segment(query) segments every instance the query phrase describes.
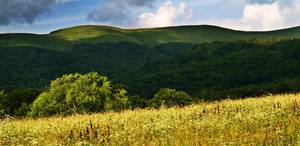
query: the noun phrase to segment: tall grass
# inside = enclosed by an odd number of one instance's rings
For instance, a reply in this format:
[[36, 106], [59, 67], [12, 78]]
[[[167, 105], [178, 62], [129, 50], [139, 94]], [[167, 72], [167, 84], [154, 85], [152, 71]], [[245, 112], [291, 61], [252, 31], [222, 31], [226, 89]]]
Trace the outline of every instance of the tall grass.
[[241, 100], [224, 100], [219, 102], [209, 103], [204, 103], [182, 108], [161, 109], [157, 110], [153, 109], [145, 110], [141, 109], [132, 111], [126, 111], [118, 113], [110, 113], [87, 115], [76, 115], [68, 117], [58, 117], [34, 119], [6, 119], [0, 122], [0, 145], [146, 145], [181, 145], [247, 145], [299, 145], [300, 135], [300, 94], [295, 95], [287, 95], [269, 96], [258, 98], [252, 98]]

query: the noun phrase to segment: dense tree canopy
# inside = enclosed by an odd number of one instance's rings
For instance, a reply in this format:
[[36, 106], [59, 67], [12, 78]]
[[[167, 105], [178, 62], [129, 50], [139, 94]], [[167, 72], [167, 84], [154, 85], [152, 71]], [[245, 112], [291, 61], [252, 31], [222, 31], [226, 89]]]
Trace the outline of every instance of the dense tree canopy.
[[[197, 100], [212, 100], [228, 98], [237, 98], [262, 95], [272, 93], [300, 92], [300, 51], [299, 46], [300, 40], [296, 39], [288, 40], [255, 40], [207, 43], [203, 44], [173, 43], [162, 44], [154, 47], [145, 46], [138, 44], [122, 42], [116, 43], [97, 43], [93, 44], [83, 43], [72, 44], [72, 50], [60, 52], [56, 50], [49, 50], [31, 46], [0, 47], [0, 88], [6, 91], [2, 94], [0, 104], [2, 113], [13, 115], [26, 115], [30, 110], [32, 115], [44, 115], [99, 112], [109, 110], [117, 110], [127, 108], [144, 108], [154, 103], [159, 107], [164, 101], [167, 106], [180, 105], [177, 92], [163, 90], [159, 93], [155, 94], [159, 90], [166, 87], [187, 93]], [[107, 78], [94, 73], [83, 74], [92, 71], [99, 72], [113, 80], [112, 86]], [[48, 88], [49, 81], [65, 74], [70, 74], [54, 80]], [[171, 93], [175, 95], [170, 96], [165, 93]]]
[[165, 87], [173, 88], [184, 91], [195, 97], [207, 100], [211, 100], [228, 98], [236, 98], [254, 96], [271, 93], [278, 93], [295, 92], [300, 91], [300, 50], [299, 48], [300, 40], [291, 39], [277, 42], [262, 42], [254, 40], [250, 41], [216, 42], [198, 45], [186, 50], [175, 57], [159, 61], [147, 63], [142, 67], [137, 70], [121, 82], [128, 86], [129, 93], [134, 94], [138, 94], [145, 97], [151, 97], [158, 90]]
[[32, 115], [35, 116], [59, 114], [86, 113], [95, 112], [99, 112], [107, 110], [124, 108], [127, 104], [128, 99], [126, 95], [126, 91], [123, 89], [117, 89], [114, 94], [113, 92], [110, 81], [105, 77], [98, 74], [94, 72], [83, 75], [78, 73], [66, 75], [51, 82], [49, 89], [45, 91], [33, 102], [31, 112]]

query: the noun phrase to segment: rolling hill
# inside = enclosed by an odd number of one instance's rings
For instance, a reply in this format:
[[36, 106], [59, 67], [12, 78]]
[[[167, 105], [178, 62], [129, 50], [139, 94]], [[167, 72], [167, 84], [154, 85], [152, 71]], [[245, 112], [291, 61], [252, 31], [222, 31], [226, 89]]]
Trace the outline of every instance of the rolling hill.
[[59, 51], [71, 51], [72, 43], [68, 41], [58, 38], [54, 36], [48, 35], [47, 35], [27, 34], [0, 34], [0, 47], [7, 47], [5, 48], [13, 47], [25, 47], [23, 48], [29, 47], [33, 47], [37, 48], [44, 49]]
[[196, 44], [217, 41], [229, 41], [245, 39], [277, 39], [300, 38], [300, 27], [296, 27], [287, 29], [264, 32], [255, 32], [239, 31], [213, 26], [204, 25], [196, 26], [183, 26], [159, 28], [141, 29], [124, 29], [107, 26], [100, 26], [89, 25], [85, 26], [80, 26], [63, 29], [51, 32], [52, 33], [42, 35], [30, 34], [0, 34], [0, 47], [13, 47], [20, 46], [24, 47], [28, 46], [61, 51], [69, 51], [75, 43], [89, 43], [96, 44], [106, 42], [128, 42], [153, 47], [161, 44], [178, 42], [183, 43], [191, 43]]
[[223, 28], [215, 26], [201, 25], [203, 26], [189, 26], [167, 27], [163, 28], [143, 29], [123, 29], [105, 26], [81, 26], [59, 30], [53, 32], [49, 34], [56, 36], [65, 40], [74, 41], [79, 41], [95, 43], [104, 42], [116, 42], [123, 41], [141, 44], [149, 46], [155, 46], [161, 44], [173, 42], [190, 43], [200, 43], [216, 41], [248, 39], [269, 39], [296, 38], [300, 38], [300, 27], [274, 31], [264, 32], [253, 32], [237, 31]]
[[[300, 74], [298, 70], [299, 62], [299, 49], [300, 27], [264, 32], [251, 32], [231, 30], [215, 26], [184, 26], [146, 29], [124, 29], [107, 26], [97, 26], [89, 25], [62, 29], [46, 34], [0, 34], [0, 72], [1, 82], [0, 87], [17, 87], [30, 87], [43, 88], [52, 80], [65, 74], [77, 72], [82, 73], [96, 71], [109, 77], [114, 82], [124, 84], [132, 93], [150, 97], [158, 88], [169, 87], [181, 89], [196, 96], [227, 96], [233, 94], [240, 97], [239, 92], [244, 92], [266, 93], [256, 91], [260, 88], [265, 91], [273, 91], [269, 88], [277, 88], [277, 84], [281, 83], [298, 81]], [[216, 95], [210, 94], [217, 89], [220, 93]], [[236, 78], [235, 82], [231, 80]]]
[[155, 46], [161, 44], [173, 42], [190, 43], [200, 43], [218, 41], [228, 41], [246, 39], [273, 39], [296, 38], [300, 38], [300, 27], [293, 28], [274, 31], [264, 32], [253, 32], [239, 31], [227, 29], [215, 26], [201, 25], [203, 26], [189, 26], [167, 27], [163, 28], [143, 29], [122, 29], [113, 27], [103, 26], [81, 26], [59, 30], [53, 32], [49, 34], [56, 36], [62, 39], [72, 41], [80, 41], [92, 43], [107, 42], [118, 42], [123, 41], [141, 44], [149, 46]]

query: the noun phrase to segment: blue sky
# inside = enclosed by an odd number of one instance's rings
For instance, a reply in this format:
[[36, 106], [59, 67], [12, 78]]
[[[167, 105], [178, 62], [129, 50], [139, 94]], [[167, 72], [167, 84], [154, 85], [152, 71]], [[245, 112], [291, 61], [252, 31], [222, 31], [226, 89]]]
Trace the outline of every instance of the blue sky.
[[12, 33], [16, 32], [35, 33], [48, 33], [57, 29], [79, 25], [95, 24], [98, 25], [110, 25], [125, 28], [139, 28], [158, 27], [180, 25], [200, 25], [205, 24], [216, 25], [233, 29], [253, 31], [261, 31], [278, 29], [296, 26], [300, 25], [300, 0], [0, 0], [0, 33]]

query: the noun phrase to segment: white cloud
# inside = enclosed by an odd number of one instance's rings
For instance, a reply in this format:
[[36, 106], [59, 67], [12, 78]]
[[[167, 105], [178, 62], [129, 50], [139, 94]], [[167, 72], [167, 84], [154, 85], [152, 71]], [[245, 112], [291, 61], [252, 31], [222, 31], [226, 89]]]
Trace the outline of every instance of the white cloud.
[[295, 0], [293, 4], [291, 5], [283, 5], [278, 1], [272, 3], [266, 4], [249, 4], [244, 8], [242, 21], [243, 23], [251, 25], [251, 30], [272, 30], [282, 28], [290, 27], [299, 25], [300, 21], [300, 0]]
[[[230, 18], [226, 17], [220, 18], [216, 17], [201, 19], [201, 14], [194, 15], [194, 17], [191, 17], [193, 13], [191, 8], [188, 7], [187, 2], [193, 2], [193, 0], [183, 1], [176, 6], [172, 0], [168, 0], [158, 8], [156, 12], [145, 12], [139, 15], [137, 21], [137, 26], [142, 27], [159, 27], [175, 25], [200, 25], [202, 24], [215, 25], [228, 28], [240, 30], [255, 31], [262, 31], [272, 30], [290, 27], [299, 25], [300, 21], [300, 0], [289, 1], [273, 0], [242, 0], [238, 1], [234, 0], [227, 0], [228, 5], [237, 6], [241, 6], [240, 13], [241, 11], [241, 16], [237, 18]], [[223, 0], [223, 4], [226, 0]]]
[[157, 12], [153, 13], [154, 12], [145, 12], [139, 15], [137, 22], [139, 27], [161, 27], [175, 25], [177, 20], [180, 19], [186, 19], [190, 18], [192, 14], [191, 10], [187, 8], [187, 6], [185, 2], [181, 2], [178, 6], [175, 6], [171, 0], [169, 0], [164, 3], [158, 8]]
[[[249, 28], [241, 30], [253, 30], [258, 31], [264, 30], [264, 31], [284, 28], [298, 26], [300, 22], [300, 0], [222, 0], [224, 5], [225, 3], [229, 4], [224, 6], [230, 9], [230, 6], [234, 6], [236, 1], [236, 5], [239, 5], [243, 9], [241, 18], [234, 19], [228, 20], [232, 26], [229, 27], [236, 29], [243, 28]], [[224, 20], [222, 19], [218, 21], [223, 24]]]
[[284, 19], [285, 17], [283, 12], [279, 5], [279, 3], [275, 2], [277, 3], [267, 4], [251, 4], [246, 6], [243, 12], [243, 17], [242, 21], [246, 24], [252, 25], [251, 26], [252, 28], [250, 29], [255, 30], [269, 30], [278, 28], [284, 24]]

